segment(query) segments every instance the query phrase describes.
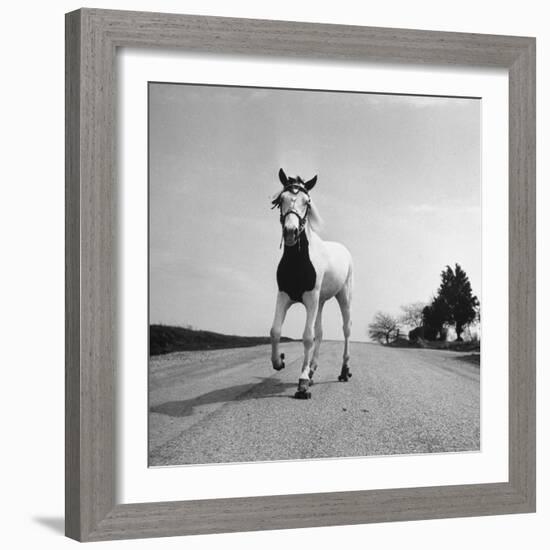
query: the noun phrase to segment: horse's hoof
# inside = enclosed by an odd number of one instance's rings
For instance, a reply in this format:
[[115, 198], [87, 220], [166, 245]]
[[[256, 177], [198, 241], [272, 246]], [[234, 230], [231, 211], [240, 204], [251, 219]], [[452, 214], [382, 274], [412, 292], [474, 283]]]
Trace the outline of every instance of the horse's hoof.
[[348, 366], [344, 365], [338, 378], [338, 381], [345, 382], [347, 382], [352, 376]]
[[280, 355], [280, 359], [281, 361], [279, 366], [277, 366], [273, 365], [274, 370], [279, 371], [285, 368], [285, 363], [284, 361], [285, 357], [284, 353], [281, 353]]
[[295, 394], [295, 398], [300, 399], [307, 399], [311, 398], [311, 394], [308, 390], [311, 381], [307, 379], [300, 379], [298, 385], [297, 390]]
[[311, 392], [307, 391], [296, 391], [297, 392], [293, 396], [297, 399], [311, 399]]
[[310, 379], [309, 382], [309, 386], [312, 386], [314, 383], [313, 379]]

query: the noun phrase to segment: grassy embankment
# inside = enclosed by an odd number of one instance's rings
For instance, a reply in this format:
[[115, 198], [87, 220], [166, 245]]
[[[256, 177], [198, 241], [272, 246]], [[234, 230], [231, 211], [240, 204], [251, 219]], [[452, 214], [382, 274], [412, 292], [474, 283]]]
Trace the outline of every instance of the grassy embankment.
[[420, 339], [413, 342], [403, 337], [399, 337], [388, 345], [389, 347], [410, 348], [424, 349], [447, 350], [462, 353], [471, 353], [462, 357], [460, 358], [475, 365], [480, 365], [480, 341], [476, 340], [459, 342], [455, 341], [431, 341]]
[[[157, 355], [180, 351], [190, 351], [216, 349], [223, 349], [254, 346], [259, 345], [268, 344], [270, 341], [269, 337], [258, 336], [254, 337], [230, 335], [213, 332], [166, 325], [150, 325], [149, 340], [150, 355]], [[293, 341], [289, 338], [283, 337], [280, 341], [285, 342]]]

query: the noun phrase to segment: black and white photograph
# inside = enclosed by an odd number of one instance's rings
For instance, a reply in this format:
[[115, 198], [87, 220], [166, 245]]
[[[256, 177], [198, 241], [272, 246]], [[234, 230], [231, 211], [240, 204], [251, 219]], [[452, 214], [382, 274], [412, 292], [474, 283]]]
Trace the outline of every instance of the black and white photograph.
[[543, 339], [550, 330], [550, 217], [549, 156], [550, 30], [544, 2], [510, 3], [465, 0], [454, 6], [431, 0], [379, 2], [191, 1], [114, 0], [85, 4], [74, 0], [52, 3], [32, 1], [5, 3], [3, 34], [3, 195], [2, 435], [3, 546], [8, 549], [70, 550], [78, 543], [109, 543], [109, 548], [206, 550], [375, 549], [394, 550], [547, 549], [550, 515], [550, 477], [543, 466], [550, 455], [550, 376], [546, 376], [550, 352]]
[[149, 83], [149, 467], [159, 466], [480, 451], [481, 176], [480, 157], [481, 100], [471, 97], [443, 97], [295, 89], [258, 88], [153, 82]]

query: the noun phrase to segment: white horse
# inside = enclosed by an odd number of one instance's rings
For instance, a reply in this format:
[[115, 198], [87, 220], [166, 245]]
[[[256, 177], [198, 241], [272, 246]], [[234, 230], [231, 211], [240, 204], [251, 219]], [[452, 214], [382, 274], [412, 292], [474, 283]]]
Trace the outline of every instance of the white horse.
[[312, 396], [308, 390], [318, 364], [322, 332], [322, 312], [325, 302], [334, 297], [338, 301], [343, 319], [344, 349], [342, 366], [339, 381], [347, 381], [351, 376], [349, 365], [349, 341], [351, 326], [352, 261], [349, 251], [340, 243], [323, 241], [314, 230], [320, 223], [318, 212], [310, 197], [310, 192], [317, 180], [317, 176], [306, 182], [299, 177], [287, 177], [281, 168], [278, 175], [284, 189], [272, 200], [273, 208], [279, 207], [284, 251], [277, 270], [278, 290], [274, 320], [271, 331], [273, 369], [280, 370], [285, 367], [284, 354], [279, 354], [279, 344], [283, 322], [290, 306], [301, 301], [306, 309], [306, 321], [303, 335], [304, 357], [295, 398], [308, 398]]

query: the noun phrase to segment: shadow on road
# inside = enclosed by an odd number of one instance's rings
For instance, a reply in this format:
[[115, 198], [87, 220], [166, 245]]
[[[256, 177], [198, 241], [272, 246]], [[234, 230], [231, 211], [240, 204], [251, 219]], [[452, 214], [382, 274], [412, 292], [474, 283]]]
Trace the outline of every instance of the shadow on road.
[[296, 387], [296, 382], [286, 383], [276, 378], [259, 378], [263, 382], [236, 385], [212, 391], [193, 398], [179, 401], [172, 401], [151, 407], [149, 411], [174, 417], [185, 417], [193, 414], [195, 407], [204, 405], [220, 403], [226, 403], [230, 401], [239, 401], [255, 399], [278, 397], [291, 397], [287, 395], [282, 395], [287, 389]]

